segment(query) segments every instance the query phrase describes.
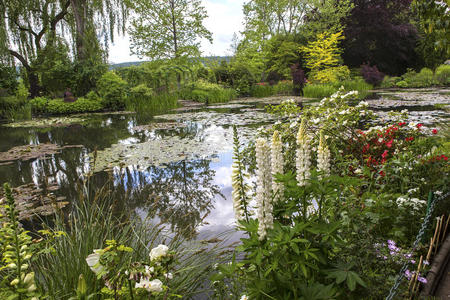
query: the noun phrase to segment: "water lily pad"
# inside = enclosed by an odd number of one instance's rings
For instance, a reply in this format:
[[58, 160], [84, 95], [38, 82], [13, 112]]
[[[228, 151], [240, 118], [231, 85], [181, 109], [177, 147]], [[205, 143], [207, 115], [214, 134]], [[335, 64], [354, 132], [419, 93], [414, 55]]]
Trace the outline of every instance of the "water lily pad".
[[0, 163], [6, 163], [11, 162], [16, 160], [20, 160], [25, 161], [37, 158], [41, 158], [46, 156], [58, 153], [63, 149], [68, 148], [79, 147], [83, 147], [80, 145], [76, 145], [60, 146], [55, 144], [47, 143], [41, 143], [43, 144], [32, 145], [28, 145], [16, 146], [5, 152], [0, 152]]
[[187, 124], [178, 122], [164, 122], [160, 123], [153, 123], [146, 125], [142, 125], [134, 127], [131, 129], [137, 132], [144, 131], [150, 131], [156, 129], [161, 129], [172, 130], [178, 128], [183, 128], [187, 127]]
[[[48, 186], [38, 186], [33, 183], [23, 185], [12, 189], [12, 191], [19, 214], [19, 219], [30, 219], [37, 215], [42, 216], [46, 216], [54, 214], [61, 209], [66, 206], [69, 202], [64, 201], [66, 197], [57, 197], [53, 192], [60, 188], [55, 184]], [[4, 203], [5, 199], [2, 189], [0, 192], [0, 203]]]
[[13, 128], [28, 127], [44, 128], [51, 127], [66, 127], [70, 125], [83, 123], [85, 120], [84, 118], [76, 117], [58, 117], [56, 118], [50, 118], [36, 119], [25, 121], [10, 123], [3, 125], [4, 126]]

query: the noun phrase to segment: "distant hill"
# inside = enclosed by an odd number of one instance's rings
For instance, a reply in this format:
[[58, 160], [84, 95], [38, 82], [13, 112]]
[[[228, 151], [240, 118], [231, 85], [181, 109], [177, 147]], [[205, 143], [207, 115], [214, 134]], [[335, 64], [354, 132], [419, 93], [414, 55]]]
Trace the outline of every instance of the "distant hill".
[[[204, 63], [210, 61], [225, 61], [228, 63], [229, 63], [232, 57], [230, 56], [204, 56], [206, 57], [202, 57], [201, 59]], [[132, 62], [128, 62], [113, 64], [110, 65], [110, 69], [115, 69], [124, 67], [137, 66], [141, 65], [141, 64], [147, 62], [145, 61], [136, 61]]]

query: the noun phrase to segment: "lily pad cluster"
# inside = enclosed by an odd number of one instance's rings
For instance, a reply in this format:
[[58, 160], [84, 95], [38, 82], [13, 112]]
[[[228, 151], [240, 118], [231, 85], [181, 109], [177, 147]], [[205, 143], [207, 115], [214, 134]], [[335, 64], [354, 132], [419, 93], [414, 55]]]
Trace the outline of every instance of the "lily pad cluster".
[[0, 152], [0, 164], [9, 164], [16, 160], [20, 160], [25, 161], [38, 158], [42, 158], [47, 156], [59, 153], [62, 149], [77, 147], [83, 147], [80, 145], [74, 145], [60, 146], [56, 144], [46, 143], [41, 144], [27, 145], [16, 146], [5, 152]]
[[[62, 196], [58, 197], [53, 193], [59, 189], [58, 184], [54, 184], [46, 186], [38, 186], [31, 182], [30, 184], [22, 185], [12, 189], [13, 195], [16, 203], [16, 207], [19, 213], [19, 220], [30, 219], [36, 216], [45, 216], [52, 215], [67, 205], [70, 202], [64, 201], [67, 198]], [[3, 189], [0, 192], [0, 203], [6, 200], [3, 194]]]
[[36, 119], [25, 121], [10, 123], [3, 125], [4, 126], [13, 128], [30, 127], [38, 128], [57, 127], [66, 127], [70, 125], [77, 124], [81, 124], [85, 122], [85, 119], [80, 117], [57, 117], [53, 118], [48, 118]]

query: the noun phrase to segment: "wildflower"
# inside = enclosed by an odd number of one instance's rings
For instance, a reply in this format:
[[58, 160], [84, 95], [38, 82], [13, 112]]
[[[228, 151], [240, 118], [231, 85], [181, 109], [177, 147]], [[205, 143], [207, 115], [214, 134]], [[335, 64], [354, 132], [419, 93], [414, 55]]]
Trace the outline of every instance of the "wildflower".
[[306, 132], [306, 121], [303, 117], [298, 133], [297, 138], [297, 151], [296, 164], [297, 174], [296, 178], [299, 186], [305, 186], [310, 177], [310, 154], [311, 150], [310, 145], [310, 140]]
[[167, 255], [169, 248], [165, 245], [159, 244], [161, 245], [159, 245], [151, 250], [149, 255], [151, 261], [157, 260]]
[[427, 283], [427, 279], [421, 276], [418, 276], [418, 281], [423, 283], [426, 284]]
[[[278, 131], [274, 131], [272, 140], [271, 157], [272, 170], [272, 174], [283, 173], [284, 162], [283, 157], [282, 148], [282, 144], [279, 133]], [[273, 178], [272, 183], [273, 195], [274, 193], [275, 197], [274, 201], [280, 200], [283, 193], [283, 184], [276, 182]]]
[[104, 252], [104, 250], [102, 249], [94, 249], [94, 253], [90, 254], [86, 259], [86, 261], [91, 270], [96, 274], [98, 274], [104, 271], [105, 269], [105, 267], [100, 264], [100, 257]]
[[435, 136], [438, 132], [438, 130], [436, 129], [432, 129], [432, 132]]
[[419, 129], [420, 130], [423, 125], [424, 124], [420, 123], [416, 125], [417, 129]]
[[260, 137], [256, 142], [256, 164], [257, 168], [256, 175], [256, 179], [257, 187], [256, 192], [257, 212], [257, 216], [259, 223], [258, 231], [259, 239], [262, 240], [266, 237], [267, 229], [272, 227], [273, 223], [273, 217], [272, 212], [273, 208], [270, 197], [271, 195], [271, 187], [272, 181], [270, 156], [266, 155], [269, 151], [269, 147], [266, 140]]
[[249, 297], [245, 295], [242, 295], [240, 299], [241, 300], [249, 300]]
[[319, 143], [318, 152], [317, 165], [319, 172], [323, 172], [322, 173], [325, 177], [330, 175], [330, 152], [326, 143], [326, 139], [324, 137], [323, 130], [320, 134], [320, 139]]

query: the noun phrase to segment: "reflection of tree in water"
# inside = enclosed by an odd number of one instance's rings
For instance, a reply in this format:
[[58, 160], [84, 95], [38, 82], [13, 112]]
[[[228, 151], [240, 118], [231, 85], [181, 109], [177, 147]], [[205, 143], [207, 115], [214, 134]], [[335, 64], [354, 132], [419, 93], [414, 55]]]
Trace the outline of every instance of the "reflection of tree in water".
[[188, 161], [185, 160], [168, 164], [164, 168], [156, 167], [150, 167], [143, 172], [131, 167], [125, 168], [123, 177], [118, 184], [122, 186], [127, 195], [130, 207], [147, 207], [150, 218], [159, 217], [163, 223], [170, 224], [172, 231], [180, 231], [187, 236], [191, 236], [195, 235], [196, 226], [207, 216], [213, 207], [213, 201], [216, 195], [223, 196], [218, 185], [213, 184], [213, 180], [216, 172], [210, 168], [210, 161], [203, 159]]

